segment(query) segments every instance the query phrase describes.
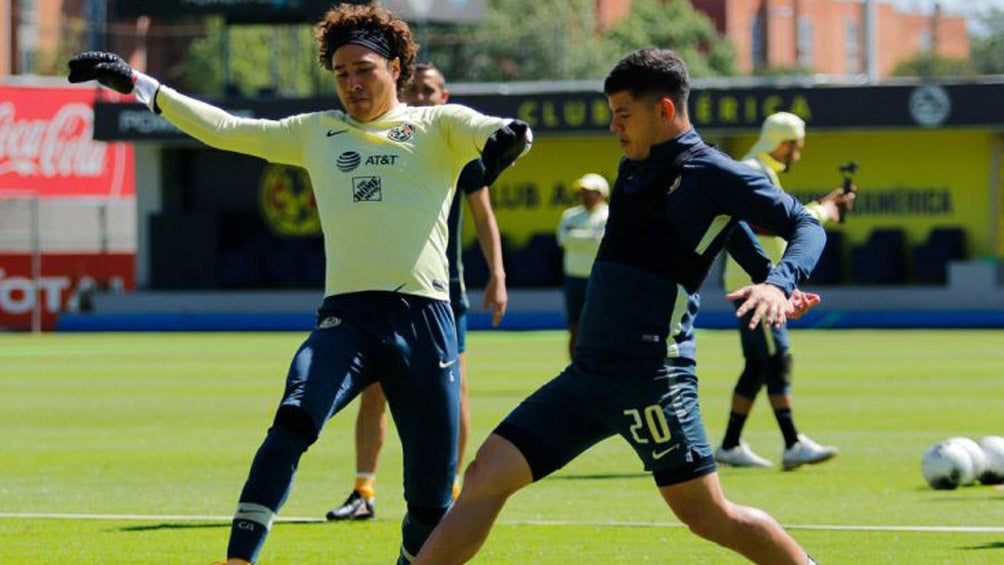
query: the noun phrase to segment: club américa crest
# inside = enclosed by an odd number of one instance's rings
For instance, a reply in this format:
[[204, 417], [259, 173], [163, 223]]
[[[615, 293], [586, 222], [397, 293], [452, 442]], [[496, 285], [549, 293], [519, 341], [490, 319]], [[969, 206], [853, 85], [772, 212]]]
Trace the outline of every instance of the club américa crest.
[[259, 203], [262, 216], [270, 230], [279, 237], [294, 237], [315, 236], [320, 234], [320, 220], [308, 173], [302, 168], [283, 165], [268, 165], [261, 176], [259, 194]]
[[410, 140], [414, 136], [415, 128], [411, 123], [405, 123], [396, 127], [395, 127], [388, 131], [388, 138], [394, 141], [403, 142]]

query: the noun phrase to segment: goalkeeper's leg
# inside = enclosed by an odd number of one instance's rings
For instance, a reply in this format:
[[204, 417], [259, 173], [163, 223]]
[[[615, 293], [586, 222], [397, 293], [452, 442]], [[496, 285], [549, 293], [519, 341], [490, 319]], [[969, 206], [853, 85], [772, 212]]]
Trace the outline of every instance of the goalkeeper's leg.
[[254, 564], [276, 514], [288, 495], [300, 457], [317, 438], [316, 429], [305, 412], [297, 407], [284, 406], [279, 409], [274, 422], [254, 459], [234, 517], [227, 553], [229, 559], [238, 558]]
[[367, 371], [358, 366], [358, 351], [363, 349], [363, 335], [346, 323], [337, 327], [315, 330], [300, 347], [293, 359], [287, 376], [284, 397], [264, 441], [255, 456], [233, 520], [227, 556], [254, 563], [267, 536], [272, 522], [288, 495], [300, 457], [316, 440], [329, 415], [337, 414], [371, 381]]

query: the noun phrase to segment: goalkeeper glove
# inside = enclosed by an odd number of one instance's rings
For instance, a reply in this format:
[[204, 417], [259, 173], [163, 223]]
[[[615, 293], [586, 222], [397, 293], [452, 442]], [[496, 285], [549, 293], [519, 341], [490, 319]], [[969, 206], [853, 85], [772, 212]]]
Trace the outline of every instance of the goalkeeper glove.
[[157, 112], [155, 100], [160, 84], [157, 80], [141, 72], [136, 71], [117, 54], [97, 51], [90, 51], [77, 54], [69, 62], [69, 72], [68, 79], [70, 83], [77, 83], [96, 80], [101, 84], [123, 94], [135, 93], [138, 99], [152, 111]]
[[533, 136], [528, 124], [519, 120], [514, 120], [507, 125], [495, 131], [488, 139], [483, 149], [481, 158], [485, 168], [482, 182], [482, 186], [490, 186], [504, 170], [530, 149], [533, 140]]

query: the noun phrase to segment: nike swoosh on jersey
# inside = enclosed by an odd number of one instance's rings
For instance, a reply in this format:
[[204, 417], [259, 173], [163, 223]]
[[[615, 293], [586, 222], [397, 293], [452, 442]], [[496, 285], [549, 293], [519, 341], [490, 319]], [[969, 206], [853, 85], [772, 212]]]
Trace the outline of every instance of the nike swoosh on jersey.
[[344, 133], [349, 130], [346, 129], [342, 130], [337, 130], [339, 131], [332, 130], [328, 130], [326, 133], [326, 137], [330, 137]]
[[454, 359], [445, 362], [441, 360], [439, 362], [439, 367], [441, 368], [445, 368], [449, 367], [454, 364], [457, 360], [457, 358], [452, 358]]
[[667, 449], [661, 451], [657, 451], [653, 450], [652, 455], [653, 459], [657, 460], [668, 454], [680, 446], [676, 444], [671, 447]]

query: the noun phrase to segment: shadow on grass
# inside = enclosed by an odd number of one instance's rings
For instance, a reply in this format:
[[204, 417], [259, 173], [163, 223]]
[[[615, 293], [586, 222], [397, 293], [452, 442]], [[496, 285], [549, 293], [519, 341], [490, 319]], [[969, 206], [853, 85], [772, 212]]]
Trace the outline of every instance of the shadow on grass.
[[[962, 496], [957, 493], [969, 493], [975, 491], [983, 490], [983, 487], [977, 486], [967, 486], [954, 489], [948, 489], [934, 490], [933, 492], [945, 495], [930, 499], [931, 502], [941, 502], [968, 501], [977, 500], [981, 498], [992, 500], [1004, 501], [1004, 489], [997, 489], [983, 493], [986, 496], [973, 497], [975, 496]], [[918, 486], [914, 490], [919, 493], [925, 493], [932, 492], [932, 488], [925, 486]]]
[[989, 542], [984, 544], [974, 546], [970, 546], [959, 548], [965, 550], [977, 550], [1000, 549], [1004, 549], [1004, 542]]
[[[117, 531], [128, 532], [141, 532], [161, 530], [209, 529], [212, 528], [231, 528], [231, 521], [226, 522], [212, 523], [163, 523], [121, 527], [116, 529]], [[286, 519], [288, 520], [278, 521], [273, 524], [273, 528], [285, 525], [313, 525], [326, 524], [326, 521], [313, 519], [294, 520]]]
[[570, 474], [552, 475], [547, 480], [601, 480], [650, 477], [650, 473], [637, 472], [632, 473], [616, 473], [594, 474]]

